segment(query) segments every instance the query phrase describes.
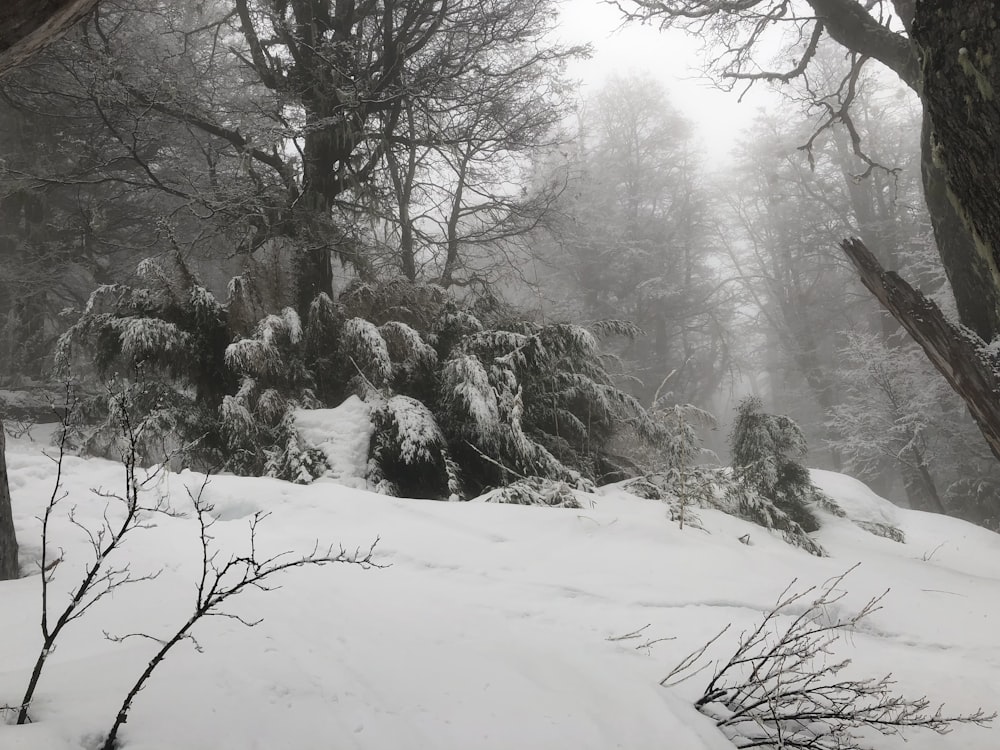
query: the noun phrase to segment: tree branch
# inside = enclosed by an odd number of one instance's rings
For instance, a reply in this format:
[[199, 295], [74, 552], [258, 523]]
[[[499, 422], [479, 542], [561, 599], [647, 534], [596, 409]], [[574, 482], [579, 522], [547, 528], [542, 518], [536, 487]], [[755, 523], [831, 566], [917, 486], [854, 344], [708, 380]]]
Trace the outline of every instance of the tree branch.
[[844, 240], [841, 247], [856, 268], [863, 283], [923, 349], [930, 361], [967, 405], [995, 457], [1000, 461], [1000, 382], [997, 375], [998, 358], [987, 351], [981, 339], [971, 331], [948, 320], [935, 303], [913, 288], [895, 272], [885, 270], [860, 239]]

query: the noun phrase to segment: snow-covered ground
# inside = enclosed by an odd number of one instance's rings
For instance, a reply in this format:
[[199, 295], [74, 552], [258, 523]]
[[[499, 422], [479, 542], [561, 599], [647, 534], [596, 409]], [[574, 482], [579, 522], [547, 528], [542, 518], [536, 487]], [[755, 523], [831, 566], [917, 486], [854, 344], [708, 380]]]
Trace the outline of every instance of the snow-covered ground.
[[[196, 632], [200, 652], [185, 642], [166, 660], [137, 700], [121, 735], [128, 750], [413, 750], [630, 749], [726, 750], [733, 746], [690, 704], [708, 679], [705, 673], [669, 690], [657, 685], [677, 662], [730, 622], [733, 627], [711, 653], [728, 656], [740, 631], [757, 622], [794, 577], [804, 586], [825, 582], [860, 561], [841, 606], [845, 611], [890, 588], [883, 607], [839, 645], [858, 675], [893, 673], [902, 692], [944, 702], [954, 712], [1000, 707], [1000, 537], [960, 521], [895, 508], [846, 476], [816, 471], [815, 481], [856, 518], [894, 523], [906, 533], [905, 545], [868, 534], [848, 520], [826, 516], [818, 538], [831, 556], [817, 559], [754, 526], [713, 511], [698, 511], [705, 530], [676, 527], [661, 504], [608, 488], [581, 510], [392, 499], [325, 480], [303, 487], [265, 479], [213, 477], [204, 493], [220, 519], [211, 531], [222, 550], [243, 550], [248, 521], [256, 511], [271, 511], [258, 540], [265, 551], [314, 549], [315, 540], [365, 548], [378, 536], [377, 560], [389, 567], [367, 570], [349, 564], [291, 571], [272, 592], [251, 591], [232, 602], [229, 612], [262, 622], [252, 629], [223, 616], [203, 621]], [[158, 578], [121, 589], [67, 628], [40, 683], [29, 726], [0, 726], [2, 750], [74, 750], [93, 747], [112, 722], [123, 696], [158, 646], [148, 639], [108, 640], [103, 633], [168, 635], [189, 615], [200, 565], [197, 526], [191, 518], [160, 517], [152, 528], [138, 530], [125, 550], [135, 575], [160, 571]], [[38, 649], [38, 573], [0, 585], [0, 704], [18, 703]], [[31, 569], [39, 555], [37, 519], [52, 491], [55, 464], [23, 439], [8, 446], [10, 481], [24, 564]], [[96, 526], [106, 507], [90, 488], [120, 488], [122, 468], [112, 462], [67, 458], [63, 508], [84, 525]], [[51, 544], [65, 558], [54, 571], [53, 593], [63, 597], [89, 560], [85, 536], [60, 514]], [[999, 730], [962, 726], [946, 736], [912, 733], [906, 746], [912, 750], [995, 750]], [[159, 487], [179, 509], [201, 482], [199, 474], [168, 474]], [[672, 638], [638, 650], [642, 639], [612, 640], [640, 628], [648, 639]], [[878, 750], [903, 747], [899, 738], [877, 739]]]

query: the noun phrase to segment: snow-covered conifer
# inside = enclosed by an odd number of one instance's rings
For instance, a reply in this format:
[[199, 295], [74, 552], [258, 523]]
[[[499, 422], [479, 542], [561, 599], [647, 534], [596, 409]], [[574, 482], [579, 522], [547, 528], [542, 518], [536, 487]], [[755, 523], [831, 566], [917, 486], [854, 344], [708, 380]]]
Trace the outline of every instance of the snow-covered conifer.
[[369, 321], [361, 318], [350, 318], [343, 326], [340, 343], [340, 354], [346, 360], [351, 362], [369, 382], [377, 388], [385, 387], [390, 381], [392, 374], [392, 364], [386, 342], [376, 326]]
[[761, 497], [772, 502], [777, 508], [807, 531], [815, 531], [820, 525], [811, 507], [815, 502], [819, 492], [812, 484], [807, 470], [796, 459], [806, 455], [807, 447], [803, 433], [796, 423], [788, 417], [769, 414], [762, 411], [762, 401], [756, 397], [748, 397], [740, 403], [730, 440], [734, 475], [739, 482]]
[[402, 494], [412, 497], [441, 498], [459, 494], [461, 489], [455, 463], [451, 461], [446, 440], [432, 412], [421, 402], [409, 397], [396, 395], [381, 402], [372, 411], [374, 430], [370, 452], [369, 479], [379, 490], [391, 494]]

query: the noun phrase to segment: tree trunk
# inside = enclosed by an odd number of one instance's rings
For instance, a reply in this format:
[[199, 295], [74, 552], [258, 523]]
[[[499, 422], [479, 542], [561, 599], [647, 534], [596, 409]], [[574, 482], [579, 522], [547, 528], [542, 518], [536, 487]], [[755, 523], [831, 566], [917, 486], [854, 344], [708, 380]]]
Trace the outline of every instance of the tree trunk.
[[900, 473], [902, 478], [907, 499], [911, 508], [915, 509], [943, 514], [947, 513], [939, 494], [935, 483], [926, 465], [926, 459], [921, 451], [914, 449], [911, 453], [911, 457], [916, 461], [916, 465], [903, 464], [900, 468]]
[[[975, 251], [958, 268], [964, 275], [955, 289], [956, 298], [975, 308], [979, 317], [991, 317], [995, 324], [986, 331], [961, 318], [988, 343], [1000, 330], [997, 322], [1000, 294], [1000, 204], [1000, 151], [997, 147], [997, 134], [1000, 129], [1000, 57], [1000, 6], [993, 0], [920, 0], [916, 5], [911, 34], [920, 58], [922, 77], [921, 98], [924, 104], [925, 136], [930, 153], [924, 153], [924, 170], [940, 170], [935, 191], [939, 202], [947, 201], [956, 208], [960, 223], [972, 234]], [[949, 263], [942, 247], [942, 259]]]
[[[0, 76], [12, 69], [25, 63], [30, 57], [61, 36], [95, 7], [99, 0], [5, 0], [0, 7]], [[14, 532], [5, 454], [5, 435], [2, 420], [0, 420], [0, 581], [18, 577], [18, 548]]]
[[0, 420], [0, 580], [9, 580], [18, 577], [18, 548], [13, 525], [11, 502], [5, 456], [5, 434], [2, 420]]
[[921, 140], [921, 169], [925, 199], [933, 227], [938, 252], [954, 295], [960, 320], [986, 342], [993, 340], [1000, 332], [1000, 298], [998, 294], [996, 268], [981, 253], [973, 236], [957, 210], [941, 167], [935, 160], [936, 153], [931, 121], [925, 101]]
[[0, 75], [23, 64], [33, 55], [60, 37], [95, 7], [99, 0], [4, 0], [0, 5]]
[[852, 239], [842, 242], [842, 248], [858, 270], [862, 282], [900, 323], [924, 350], [929, 359], [964, 401], [995, 457], [1000, 461], [1000, 381], [998, 375], [1000, 360], [986, 353], [982, 340], [969, 330], [948, 320], [935, 303], [914, 289], [894, 272], [884, 270], [861, 240]]

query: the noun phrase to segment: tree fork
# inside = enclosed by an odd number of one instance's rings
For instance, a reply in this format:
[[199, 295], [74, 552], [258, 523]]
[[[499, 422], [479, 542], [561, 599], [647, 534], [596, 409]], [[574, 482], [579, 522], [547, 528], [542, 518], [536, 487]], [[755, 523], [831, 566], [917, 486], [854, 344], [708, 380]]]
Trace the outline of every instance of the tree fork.
[[855, 238], [843, 241], [841, 247], [856, 268], [863, 284], [896, 319], [922, 348], [929, 359], [965, 403], [995, 457], [1000, 461], [1000, 383], [996, 369], [1000, 362], [986, 353], [983, 341], [970, 330], [949, 321], [934, 302], [912, 287], [895, 272], [885, 270], [861, 240]]

